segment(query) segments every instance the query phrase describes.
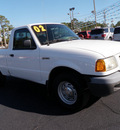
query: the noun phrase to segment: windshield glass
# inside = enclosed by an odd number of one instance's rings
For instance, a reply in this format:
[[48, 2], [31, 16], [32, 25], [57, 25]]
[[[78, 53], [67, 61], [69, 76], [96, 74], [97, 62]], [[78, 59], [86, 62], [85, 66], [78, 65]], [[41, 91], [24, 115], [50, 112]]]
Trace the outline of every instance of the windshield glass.
[[84, 32], [79, 32], [78, 35], [82, 34], [83, 35], [87, 35], [86, 31]]
[[64, 41], [75, 40], [80, 39], [75, 33], [66, 26], [61, 24], [44, 24], [40, 25], [33, 25], [32, 28], [38, 39], [42, 45], [55, 43]]
[[102, 29], [96, 29], [94, 30], [93, 31], [92, 29], [91, 34], [99, 34], [103, 33], [104, 30]]
[[115, 27], [114, 34], [119, 34], [120, 32], [120, 27], [116, 28]]

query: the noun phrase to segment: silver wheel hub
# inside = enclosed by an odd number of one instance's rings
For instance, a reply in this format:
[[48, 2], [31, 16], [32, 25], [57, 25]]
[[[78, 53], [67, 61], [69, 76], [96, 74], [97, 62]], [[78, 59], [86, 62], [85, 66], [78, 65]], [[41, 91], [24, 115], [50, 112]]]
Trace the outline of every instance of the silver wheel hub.
[[72, 105], [76, 102], [77, 98], [77, 92], [74, 86], [70, 83], [66, 81], [64, 81], [60, 83], [58, 87], [58, 94], [60, 98], [65, 104]]

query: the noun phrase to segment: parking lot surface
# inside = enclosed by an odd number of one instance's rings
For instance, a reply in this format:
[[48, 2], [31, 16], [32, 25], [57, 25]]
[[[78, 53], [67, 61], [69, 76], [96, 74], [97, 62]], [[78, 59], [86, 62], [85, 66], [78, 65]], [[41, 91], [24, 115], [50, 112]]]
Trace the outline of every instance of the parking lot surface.
[[80, 111], [72, 112], [64, 109], [56, 102], [47, 96], [46, 90], [43, 86], [23, 80], [18, 79], [14, 78], [7, 78], [7, 81], [4, 88], [0, 88], [0, 130], [120, 130], [120, 90], [115, 93], [109, 96], [101, 98], [97, 100], [93, 99], [87, 107]]

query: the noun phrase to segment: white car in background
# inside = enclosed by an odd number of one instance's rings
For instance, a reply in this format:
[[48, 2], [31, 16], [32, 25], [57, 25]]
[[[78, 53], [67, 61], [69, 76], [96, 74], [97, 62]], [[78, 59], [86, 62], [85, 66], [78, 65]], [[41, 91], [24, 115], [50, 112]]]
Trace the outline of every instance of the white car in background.
[[0, 50], [1, 49], [5, 48], [5, 46], [0, 46]]
[[108, 40], [112, 40], [113, 38], [113, 36], [114, 28], [106, 27], [102, 28], [96, 28], [91, 30], [91, 39], [97, 39]]
[[120, 26], [116, 27], [114, 31], [114, 35], [113, 36], [115, 41], [120, 41]]

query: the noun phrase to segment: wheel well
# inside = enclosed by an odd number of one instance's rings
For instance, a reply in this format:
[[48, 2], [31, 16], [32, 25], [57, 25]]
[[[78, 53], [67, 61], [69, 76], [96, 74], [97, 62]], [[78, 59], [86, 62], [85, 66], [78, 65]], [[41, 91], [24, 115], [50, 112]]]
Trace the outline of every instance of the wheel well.
[[112, 40], [113, 39], [110, 35], [109, 39]]
[[51, 95], [53, 92], [53, 82], [57, 75], [62, 74], [60, 73], [65, 73], [74, 75], [78, 80], [82, 81], [82, 83], [83, 83], [85, 88], [87, 88], [87, 83], [89, 79], [85, 76], [81, 74], [75, 70], [67, 67], [58, 67], [54, 69], [53, 69], [50, 74], [49, 77], [49, 79], [47, 83], [48, 93]]
[[51, 72], [49, 76], [49, 85], [52, 85], [52, 83], [55, 78], [58, 74], [65, 73], [71, 73], [78, 76], [78, 77], [82, 77], [80, 73], [73, 69], [66, 67], [56, 67], [58, 68], [54, 68]]

